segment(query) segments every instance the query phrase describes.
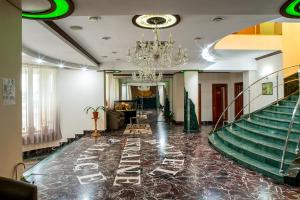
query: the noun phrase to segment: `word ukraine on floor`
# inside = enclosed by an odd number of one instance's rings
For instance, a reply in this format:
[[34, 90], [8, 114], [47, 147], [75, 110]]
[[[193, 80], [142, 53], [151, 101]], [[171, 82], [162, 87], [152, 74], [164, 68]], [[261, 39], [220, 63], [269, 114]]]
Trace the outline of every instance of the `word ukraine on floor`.
[[113, 186], [121, 186], [130, 184], [131, 185], [141, 185], [141, 169], [140, 162], [141, 164], [140, 155], [141, 143], [140, 138], [127, 138], [126, 141], [125, 146], [123, 150], [121, 158], [116, 174], [114, 181]]

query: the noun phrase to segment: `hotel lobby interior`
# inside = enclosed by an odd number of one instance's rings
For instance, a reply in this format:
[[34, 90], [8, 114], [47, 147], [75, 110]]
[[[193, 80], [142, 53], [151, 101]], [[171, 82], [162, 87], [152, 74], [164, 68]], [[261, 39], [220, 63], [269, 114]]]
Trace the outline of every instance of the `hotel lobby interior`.
[[0, 65], [0, 200], [173, 200], [300, 200], [300, 0], [185, 0], [109, 0], [0, 0]]

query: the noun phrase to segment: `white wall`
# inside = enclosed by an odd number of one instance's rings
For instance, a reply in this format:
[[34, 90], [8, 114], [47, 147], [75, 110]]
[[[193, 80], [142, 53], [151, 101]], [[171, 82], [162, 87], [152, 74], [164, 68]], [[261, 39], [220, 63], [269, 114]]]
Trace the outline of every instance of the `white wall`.
[[173, 77], [173, 104], [174, 120], [178, 122], [183, 122], [184, 120], [184, 80], [183, 73], [175, 73]]
[[[243, 73], [200, 73], [199, 76], [199, 82], [201, 85], [201, 120], [204, 121], [209, 121], [209, 122], [213, 120], [212, 113], [212, 85], [215, 84], [227, 84], [228, 90], [228, 105], [234, 98], [234, 84], [239, 82], [243, 82]], [[229, 120], [233, 119], [234, 111], [234, 106], [229, 110], [228, 115]]]
[[[1, 29], [0, 34], [0, 102], [0, 166], [0, 176], [11, 178], [13, 174], [13, 168], [17, 163], [22, 161], [22, 146], [21, 123], [21, 53], [22, 49], [21, 32], [21, 12], [6, 1], [0, 1], [0, 25]], [[12, 78], [16, 80], [16, 105], [3, 105], [2, 96], [2, 78]]]
[[[58, 73], [58, 83], [57, 85], [60, 114], [61, 127], [63, 139], [74, 137], [74, 135], [79, 133], [83, 133], [83, 130], [93, 130], [94, 126], [91, 117], [92, 113], [85, 114], [83, 110], [86, 106], [104, 106], [104, 72], [86, 71], [73, 70], [61, 69]], [[98, 127], [104, 130], [105, 124], [105, 119], [103, 118], [104, 112], [101, 113], [102, 120], [99, 120]]]
[[[247, 87], [254, 82], [262, 78], [267, 75], [271, 74], [271, 73], [281, 69], [283, 65], [282, 54], [278, 54], [256, 61], [256, 65], [257, 71], [244, 72], [244, 81]], [[251, 112], [264, 107], [273, 102], [277, 100], [277, 74], [272, 75], [260, 81], [254, 85], [251, 89], [251, 94], [250, 98], [253, 99], [258, 96], [262, 94], [262, 83], [273, 82], [273, 95], [264, 95], [259, 97], [251, 103]], [[279, 85], [278, 90], [279, 98], [284, 97], [283, 72], [279, 72], [278, 75]], [[246, 105], [249, 101], [249, 97], [247, 92], [244, 99], [245, 99], [244, 104]], [[245, 113], [248, 113], [248, 109], [245, 109]]]

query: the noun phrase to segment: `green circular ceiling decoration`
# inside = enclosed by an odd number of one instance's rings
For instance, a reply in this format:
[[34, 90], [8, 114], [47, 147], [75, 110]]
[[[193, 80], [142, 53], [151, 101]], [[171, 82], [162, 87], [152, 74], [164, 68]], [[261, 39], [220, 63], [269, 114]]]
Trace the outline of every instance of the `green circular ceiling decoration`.
[[70, 15], [71, 15], [74, 10], [74, 5], [72, 1], [73, 0], [48, 0], [51, 5], [51, 8], [47, 10], [40, 12], [27, 12], [23, 11], [22, 13], [22, 17], [24, 18], [38, 20], [52, 20], [64, 18]]
[[284, 17], [291, 18], [300, 18], [300, 0], [289, 0], [281, 7], [280, 12]]

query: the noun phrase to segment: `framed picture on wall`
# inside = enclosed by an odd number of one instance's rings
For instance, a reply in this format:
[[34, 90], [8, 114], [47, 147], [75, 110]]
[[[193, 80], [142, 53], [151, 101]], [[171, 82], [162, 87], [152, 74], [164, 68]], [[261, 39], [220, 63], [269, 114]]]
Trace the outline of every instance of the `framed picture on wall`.
[[3, 83], [3, 105], [15, 105], [15, 79], [5, 78], [2, 79]]
[[273, 95], [273, 82], [265, 82], [267, 83], [262, 83], [262, 95]]

